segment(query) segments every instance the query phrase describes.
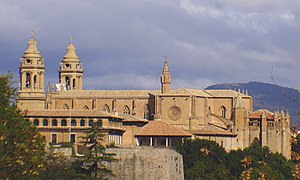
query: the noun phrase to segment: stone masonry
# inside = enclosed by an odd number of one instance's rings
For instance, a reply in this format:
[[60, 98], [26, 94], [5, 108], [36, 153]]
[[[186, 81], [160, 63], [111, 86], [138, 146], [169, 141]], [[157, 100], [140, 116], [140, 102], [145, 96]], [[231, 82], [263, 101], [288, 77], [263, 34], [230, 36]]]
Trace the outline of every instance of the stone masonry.
[[116, 175], [109, 178], [111, 180], [184, 180], [183, 161], [182, 155], [171, 149], [162, 148], [142, 147], [136, 148], [114, 148], [108, 149], [108, 152], [113, 152], [117, 154], [116, 159], [119, 160], [108, 165], [111, 170]]

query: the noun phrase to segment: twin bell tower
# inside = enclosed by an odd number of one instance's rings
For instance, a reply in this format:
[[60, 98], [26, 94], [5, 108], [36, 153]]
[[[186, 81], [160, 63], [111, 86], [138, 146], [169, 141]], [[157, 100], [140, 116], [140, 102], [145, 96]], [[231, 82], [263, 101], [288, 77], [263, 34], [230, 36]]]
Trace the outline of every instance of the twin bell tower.
[[[45, 104], [46, 99], [44, 83], [45, 67], [44, 59], [37, 48], [37, 43], [32, 32], [32, 35], [28, 42], [28, 46], [20, 60], [19, 71], [20, 78], [19, 89], [19, 96], [17, 99], [17, 106], [21, 109], [40, 109], [45, 109]], [[83, 71], [81, 62], [76, 54], [76, 50], [72, 42], [72, 37], [70, 37], [70, 42], [67, 48], [67, 51], [63, 59], [59, 65], [59, 79], [60, 87], [57, 89], [64, 90], [82, 90]]]

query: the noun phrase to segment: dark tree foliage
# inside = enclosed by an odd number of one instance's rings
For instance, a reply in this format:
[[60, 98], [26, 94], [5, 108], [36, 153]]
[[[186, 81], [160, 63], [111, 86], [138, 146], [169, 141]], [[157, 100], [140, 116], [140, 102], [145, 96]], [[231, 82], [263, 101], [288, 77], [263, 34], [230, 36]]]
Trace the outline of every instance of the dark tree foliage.
[[294, 139], [293, 137], [292, 146], [292, 152], [299, 154], [300, 154], [300, 134], [298, 134]]
[[0, 75], [0, 178], [3, 179], [31, 179], [36, 178], [42, 173], [44, 169], [43, 158], [45, 154], [45, 146], [43, 138], [40, 135], [35, 127], [30, 123], [25, 121], [20, 113], [17, 109], [15, 105], [14, 100], [16, 96], [16, 90], [13, 86], [12, 75], [8, 74], [9, 75]]
[[255, 178], [259, 178], [263, 174], [265, 178], [270, 179], [293, 179], [292, 175], [293, 163], [289, 161], [282, 155], [277, 153], [275, 154], [271, 152], [270, 151], [267, 147], [261, 147], [257, 144], [253, 144], [248, 148], [244, 150], [244, 157], [250, 157], [251, 159], [251, 165], [248, 167], [252, 168], [252, 170], [251, 177]]
[[224, 149], [214, 142], [206, 140], [194, 139], [196, 140], [187, 140], [180, 146], [178, 148], [179, 153], [183, 155], [184, 168], [185, 174], [185, 179], [223, 179], [230, 176], [224, 164], [226, 155], [226, 153]]
[[254, 143], [249, 147], [244, 150], [233, 150], [228, 153], [216, 143], [211, 141], [197, 139], [193, 140], [187, 140], [177, 150], [183, 155], [184, 165], [185, 179], [248, 179], [257, 179], [261, 178], [270, 179], [293, 179], [292, 171], [294, 164], [286, 159], [283, 155], [277, 153], [275, 154], [271, 152], [267, 147], [261, 148], [258, 144]]
[[73, 160], [66, 156], [57, 149], [59, 151], [55, 151], [56, 148], [50, 147], [50, 148], [46, 155], [44, 159], [45, 169], [43, 173], [38, 177], [41, 179], [60, 179], [64, 180], [71, 179], [86, 179], [86, 176], [83, 174], [81, 174], [76, 171], [76, 167]]
[[104, 140], [105, 135], [103, 132], [101, 125], [101, 121], [99, 119], [96, 123], [95, 121], [92, 126], [87, 133], [87, 135], [83, 137], [80, 137], [83, 139], [82, 143], [83, 143], [88, 147], [88, 151], [84, 153], [84, 156], [80, 158], [77, 162], [77, 166], [78, 171], [87, 175], [87, 177], [94, 177], [94, 179], [102, 179], [108, 177], [109, 175], [113, 175], [112, 171], [107, 168], [106, 165], [109, 162], [115, 161], [116, 160], [112, 157], [116, 154], [112, 153], [107, 153], [106, 151], [105, 138]]

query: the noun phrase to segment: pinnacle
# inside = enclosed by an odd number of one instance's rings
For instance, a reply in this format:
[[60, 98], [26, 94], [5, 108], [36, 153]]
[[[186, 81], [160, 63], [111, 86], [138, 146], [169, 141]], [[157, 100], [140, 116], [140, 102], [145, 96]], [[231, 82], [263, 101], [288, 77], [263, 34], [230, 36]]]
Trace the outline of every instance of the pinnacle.
[[70, 42], [67, 48], [67, 51], [64, 57], [64, 59], [71, 59], [76, 61], [80, 61], [78, 59], [78, 56], [76, 54], [76, 50], [72, 42], [72, 34], [70, 37]]

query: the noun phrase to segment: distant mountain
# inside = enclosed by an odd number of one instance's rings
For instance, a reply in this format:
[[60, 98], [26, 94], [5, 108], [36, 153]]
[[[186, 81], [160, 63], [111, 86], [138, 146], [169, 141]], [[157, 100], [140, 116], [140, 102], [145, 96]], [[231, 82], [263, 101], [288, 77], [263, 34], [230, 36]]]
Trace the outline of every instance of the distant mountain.
[[[299, 108], [300, 100], [300, 93], [295, 89], [284, 87], [279, 86], [272, 84], [257, 82], [250, 82], [248, 83], [229, 83], [212, 85], [207, 87], [206, 89], [232, 89], [244, 91], [248, 91], [249, 95], [251, 95], [253, 99], [254, 110], [260, 109], [262, 108], [267, 109], [273, 112], [276, 110], [284, 110], [284, 111], [288, 110], [291, 116], [291, 124], [297, 124]], [[297, 102], [293, 101], [296, 100]]]

